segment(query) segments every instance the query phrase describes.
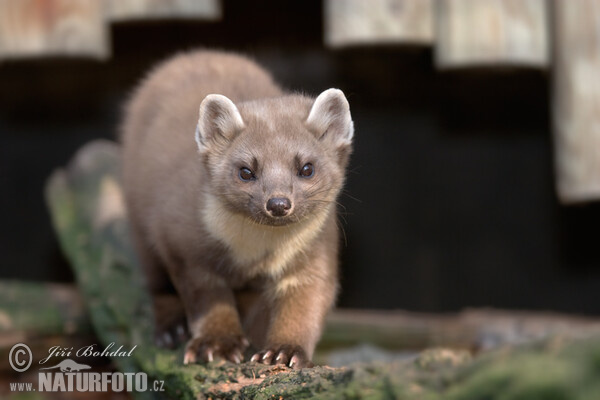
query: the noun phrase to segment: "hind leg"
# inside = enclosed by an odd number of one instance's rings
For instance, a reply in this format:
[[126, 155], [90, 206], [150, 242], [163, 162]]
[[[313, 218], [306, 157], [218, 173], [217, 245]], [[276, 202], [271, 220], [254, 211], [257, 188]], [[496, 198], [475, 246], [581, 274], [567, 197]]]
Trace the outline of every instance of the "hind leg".
[[258, 291], [248, 289], [236, 292], [236, 301], [240, 315], [244, 331], [250, 342], [255, 349], [259, 349], [264, 347], [270, 318], [270, 312], [268, 303], [261, 295]]
[[184, 308], [179, 296], [176, 294], [165, 269], [160, 259], [154, 250], [148, 246], [141, 240], [138, 235], [134, 235], [134, 243], [136, 251], [146, 279], [146, 283], [151, 296], [154, 318], [154, 331], [155, 342], [159, 347], [175, 348], [189, 340], [189, 336]]
[[180, 299], [176, 294], [155, 294], [153, 297], [153, 306], [155, 318], [155, 342], [158, 346], [172, 349], [187, 342], [190, 336], [187, 326], [187, 322], [184, 309]]

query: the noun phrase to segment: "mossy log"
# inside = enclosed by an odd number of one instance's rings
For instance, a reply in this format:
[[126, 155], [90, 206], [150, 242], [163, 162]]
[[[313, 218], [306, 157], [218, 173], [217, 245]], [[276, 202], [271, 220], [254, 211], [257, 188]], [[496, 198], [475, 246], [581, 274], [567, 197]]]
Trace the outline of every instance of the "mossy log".
[[[444, 347], [488, 350], [510, 344], [525, 343], [558, 335], [576, 337], [600, 334], [600, 320], [594, 318], [544, 312], [510, 311], [491, 309], [468, 309], [458, 313], [439, 314], [410, 312], [398, 310], [372, 310], [338, 309], [331, 312], [327, 319], [323, 335], [316, 352], [316, 357], [325, 364], [331, 351], [367, 344], [391, 351], [413, 351], [431, 347]], [[0, 282], [0, 355], [18, 341], [30, 343], [39, 341], [41, 346], [51, 340], [88, 340], [93, 333], [88, 314], [79, 290], [73, 284], [64, 284], [8, 280]]]
[[[545, 399], [600, 399], [600, 338], [574, 340], [557, 337], [514, 348], [510, 347], [480, 355], [473, 359], [467, 350], [429, 350], [410, 360], [384, 363], [364, 363], [342, 368], [319, 367], [294, 371], [284, 367], [245, 363], [238, 365], [222, 362], [215, 362], [205, 365], [182, 366], [182, 350], [169, 351], [156, 348], [152, 342], [152, 319], [148, 295], [128, 238], [125, 212], [119, 181], [119, 147], [109, 142], [99, 141], [88, 145], [80, 150], [68, 168], [54, 173], [47, 186], [46, 194], [54, 225], [64, 252], [71, 261], [80, 291], [97, 335], [105, 345], [112, 342], [128, 347], [137, 346], [131, 358], [114, 358], [117, 368], [126, 371], [145, 371], [153, 379], [164, 380], [165, 395], [170, 398], [285, 399], [315, 398], [320, 399]], [[139, 398], [151, 398], [149, 393], [138, 393]]]

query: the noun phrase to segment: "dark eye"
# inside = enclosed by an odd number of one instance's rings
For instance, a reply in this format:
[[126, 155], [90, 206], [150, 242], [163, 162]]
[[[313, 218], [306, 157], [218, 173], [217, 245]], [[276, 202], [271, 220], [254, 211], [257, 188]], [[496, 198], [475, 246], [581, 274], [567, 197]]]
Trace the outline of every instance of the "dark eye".
[[255, 175], [254, 174], [250, 169], [246, 167], [242, 167], [239, 171], [239, 178], [243, 181], [252, 181], [256, 179]]
[[301, 168], [298, 175], [304, 178], [309, 178], [313, 176], [314, 174], [314, 167], [311, 163], [307, 163]]

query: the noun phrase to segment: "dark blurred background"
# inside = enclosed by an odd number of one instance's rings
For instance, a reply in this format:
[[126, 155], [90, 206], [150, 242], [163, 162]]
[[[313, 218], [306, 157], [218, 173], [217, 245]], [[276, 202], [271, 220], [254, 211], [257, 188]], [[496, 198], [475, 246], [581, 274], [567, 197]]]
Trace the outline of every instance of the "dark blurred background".
[[431, 47], [387, 45], [331, 50], [323, 45], [323, 9], [321, 1], [283, 2], [274, 0], [241, 2], [223, 1], [223, 20], [216, 22], [169, 20], [112, 24], [112, 57], [106, 61], [59, 58], [0, 62], [0, 277], [40, 281], [71, 281], [72, 275], [53, 234], [43, 196], [44, 183], [54, 169], [65, 165], [80, 146], [95, 138], [115, 139], [122, 106], [134, 86], [154, 63], [178, 51], [199, 47], [228, 49], [249, 54], [266, 67], [285, 88], [315, 95], [330, 87], [340, 87], [349, 99], [356, 129], [355, 149], [340, 212], [346, 238], [343, 250], [341, 307], [400, 309], [437, 312], [484, 306], [514, 309], [541, 309], [600, 315], [600, 252], [596, 241], [600, 220], [600, 206], [592, 203], [568, 207], [559, 205], [555, 192], [550, 103], [550, 79], [547, 71], [533, 68], [487, 68], [445, 71], [435, 69]]

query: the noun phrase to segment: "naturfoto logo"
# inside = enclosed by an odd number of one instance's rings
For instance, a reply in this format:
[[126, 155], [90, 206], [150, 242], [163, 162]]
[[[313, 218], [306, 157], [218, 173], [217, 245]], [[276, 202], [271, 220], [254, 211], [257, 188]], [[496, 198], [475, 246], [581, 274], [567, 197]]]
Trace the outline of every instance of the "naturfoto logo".
[[91, 367], [87, 365], [83, 364], [79, 364], [74, 361], [69, 359], [65, 359], [56, 365], [52, 367], [42, 368], [39, 370], [45, 370], [59, 368], [61, 372], [76, 372], [87, 369], [90, 369]]

